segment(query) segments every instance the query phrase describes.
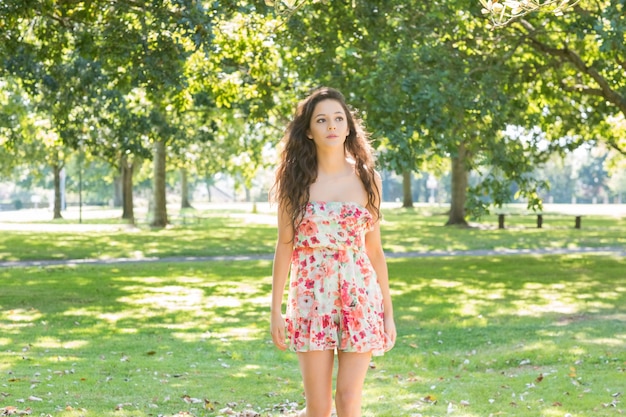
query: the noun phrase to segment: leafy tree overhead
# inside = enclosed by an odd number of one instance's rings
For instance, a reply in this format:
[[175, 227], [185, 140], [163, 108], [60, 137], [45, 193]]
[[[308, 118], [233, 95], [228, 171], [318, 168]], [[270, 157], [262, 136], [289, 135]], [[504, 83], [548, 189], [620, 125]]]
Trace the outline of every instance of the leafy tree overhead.
[[[98, 64], [80, 54], [84, 46], [89, 43], [84, 37], [76, 36], [77, 24], [68, 17], [72, 14], [72, 6], [56, 7], [52, 4], [24, 4], [20, 2], [9, 1], [3, 3], [0, 13], [6, 17], [0, 29], [0, 38], [3, 42], [0, 52], [3, 64], [0, 68], [0, 75], [17, 80], [27, 96], [31, 112], [37, 112], [43, 120], [41, 124], [46, 125], [49, 134], [56, 137], [55, 143], [45, 142], [41, 143], [50, 145], [44, 161], [52, 168], [54, 175], [55, 192], [53, 217], [61, 218], [60, 175], [71, 147], [77, 147], [96, 131], [88, 127], [93, 125], [93, 117], [89, 110], [99, 93], [97, 87], [102, 77]], [[22, 138], [32, 143], [38, 141], [24, 129]]]
[[523, 56], [527, 67], [534, 75], [534, 89], [537, 102], [545, 114], [542, 127], [554, 141], [568, 137], [572, 147], [585, 143], [602, 142], [622, 154], [626, 154], [626, 139], [616, 127], [626, 119], [626, 4], [621, 0], [604, 0], [595, 2], [577, 2], [558, 17], [538, 11], [516, 19], [495, 30], [504, 34], [503, 41], [515, 46], [517, 56]]
[[186, 151], [186, 161], [196, 161], [194, 169], [208, 179], [219, 172], [228, 172], [248, 188], [258, 169], [266, 166], [273, 161], [263, 158], [264, 149], [278, 141], [286, 124], [285, 115], [290, 113], [293, 96], [289, 91], [283, 91], [281, 84], [286, 78], [284, 49], [275, 41], [282, 28], [267, 7], [250, 5], [234, 12], [214, 23], [211, 49], [194, 54], [187, 64], [190, 78], [189, 91], [194, 100], [194, 110], [183, 117], [195, 118], [198, 122], [194, 131], [188, 129], [185, 135], [198, 139], [192, 142], [195, 156], [191, 154], [188, 145], [180, 149]]
[[[528, 124], [528, 104], [523, 86], [525, 73], [508, 60], [489, 40], [493, 33], [478, 19], [479, 9], [467, 14], [470, 2], [458, 1], [441, 4], [399, 1], [383, 3], [366, 1], [355, 3], [334, 3], [330, 5], [313, 2], [299, 7], [288, 19], [289, 32], [284, 41], [299, 59], [291, 63], [304, 78], [303, 84], [326, 83], [344, 88], [348, 92], [350, 101], [363, 110], [369, 127], [375, 131], [386, 166], [400, 173], [418, 169], [427, 158], [451, 158], [453, 174], [453, 198], [448, 224], [465, 224], [468, 207], [473, 215], [482, 213], [491, 202], [502, 204], [512, 199], [510, 184], [515, 183], [521, 195], [529, 199], [531, 206], [538, 205], [536, 191], [539, 184], [528, 174], [533, 168], [532, 158], [539, 157], [532, 141], [524, 143], [507, 137], [503, 134], [508, 124]], [[480, 170], [485, 180], [478, 188], [469, 189], [467, 177], [470, 170]], [[485, 194], [491, 196], [488, 202], [480, 197]]]
[[[87, 148], [92, 154], [102, 156], [121, 171], [124, 187], [124, 217], [132, 221], [132, 172], [143, 159], [155, 159], [153, 226], [161, 227], [168, 223], [165, 200], [166, 153], [175, 158], [182, 158], [181, 150], [188, 146], [190, 138], [199, 140], [207, 126], [213, 126], [209, 117], [193, 117], [202, 112], [220, 118], [224, 115], [214, 108], [234, 109], [231, 103], [236, 103], [236, 113], [252, 127], [266, 110], [274, 104], [273, 72], [270, 76], [266, 67], [280, 63], [272, 58], [258, 60], [257, 51], [266, 54], [275, 49], [263, 36], [271, 31], [263, 14], [255, 12], [254, 2], [225, 5], [211, 4], [212, 9], [205, 9], [201, 1], [185, 0], [172, 2], [139, 3], [135, 1], [43, 4], [32, 7], [17, 1], [3, 2], [0, 13], [9, 17], [0, 25], [0, 37], [5, 41], [0, 53], [3, 58], [2, 75], [14, 77], [29, 95], [29, 101], [40, 103], [37, 109], [51, 118], [61, 143], [66, 146]], [[235, 155], [238, 148], [251, 154], [251, 163], [238, 167], [245, 170], [247, 179], [252, 177], [262, 141], [255, 135], [228, 138], [238, 145], [218, 150]], [[231, 24], [249, 30], [236, 41], [223, 30]], [[196, 81], [213, 69], [201, 82]], [[269, 27], [260, 33], [254, 29]]]
[[[437, 3], [408, 0], [343, 2], [307, 0], [212, 2], [193, 0], [155, 1], [28, 2], [5, 0], [0, 5], [0, 132], [4, 172], [21, 160], [35, 159], [59, 172], [69, 155], [77, 150], [108, 161], [123, 177], [123, 217], [133, 220], [133, 172], [146, 160], [154, 162], [153, 227], [163, 227], [168, 223], [165, 190], [167, 168], [210, 179], [219, 172], [228, 171], [244, 186], [250, 186], [257, 170], [272, 163], [265, 155], [278, 141], [296, 100], [311, 88], [324, 84], [341, 88], [366, 121], [384, 167], [402, 175], [410, 186], [411, 173], [430, 165], [439, 170], [448, 159], [452, 170], [452, 201], [448, 224], [465, 224], [469, 215], [482, 213], [492, 204], [504, 204], [516, 196], [525, 198], [531, 208], [540, 206], [537, 190], [544, 184], [530, 173], [553, 152], [601, 142], [616, 153], [625, 154], [626, 140], [621, 129], [626, 116], [624, 1], [578, 2], [561, 16], [521, 10], [511, 15], [513, 20], [493, 30], [494, 20], [482, 17], [481, 7], [491, 13], [499, 2], [464, 0]], [[477, 184], [467, 182], [470, 171], [483, 180]], [[506, 7], [536, 3], [507, 1]], [[43, 132], [48, 140], [36, 141]]]
[[566, 0], [509, 0], [501, 2], [497, 0], [479, 0], [483, 7], [481, 11], [484, 14], [489, 16], [492, 25], [495, 27], [503, 26], [514, 20], [531, 13], [538, 11], [548, 11], [552, 13], [556, 16], [562, 16], [564, 12], [573, 5], [578, 3], [581, 0]]

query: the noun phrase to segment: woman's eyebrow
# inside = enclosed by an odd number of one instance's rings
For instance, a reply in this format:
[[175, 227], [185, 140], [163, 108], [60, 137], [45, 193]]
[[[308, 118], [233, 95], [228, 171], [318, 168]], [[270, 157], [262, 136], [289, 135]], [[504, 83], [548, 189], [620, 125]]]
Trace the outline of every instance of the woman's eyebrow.
[[[326, 116], [326, 114], [321, 113], [319, 114], [318, 114], [314, 117], [325, 116]], [[340, 111], [338, 111], [333, 114], [344, 114], [344, 112]]]

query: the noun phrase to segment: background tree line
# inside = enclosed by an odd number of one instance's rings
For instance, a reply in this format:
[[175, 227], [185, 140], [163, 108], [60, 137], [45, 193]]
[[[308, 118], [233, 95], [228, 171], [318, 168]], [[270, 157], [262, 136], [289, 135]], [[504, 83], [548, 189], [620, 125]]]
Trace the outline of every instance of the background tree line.
[[[441, 2], [401, 1], [254, 1], [142, 0], [55, 2], [6, 0], [0, 6], [0, 173], [5, 178], [53, 176], [55, 187], [54, 218], [61, 217], [61, 172], [66, 165], [111, 167], [123, 218], [135, 220], [133, 197], [134, 179], [152, 182], [151, 225], [163, 228], [168, 222], [166, 189], [173, 172], [178, 173], [183, 207], [189, 205], [188, 179], [210, 182], [218, 173], [226, 173], [248, 188], [260, 170], [271, 169], [283, 129], [297, 100], [312, 88], [325, 84], [340, 88], [366, 121], [379, 154], [381, 168], [403, 176], [404, 205], [412, 205], [411, 178], [426, 171], [441, 174], [449, 171], [451, 203], [448, 224], [464, 224], [470, 215], [479, 215], [490, 208], [522, 197], [532, 209], [540, 207], [553, 179], [545, 171], [573, 150], [585, 146], [600, 150], [602, 162], [590, 171], [590, 188], [603, 186], [607, 172], [624, 173], [626, 94], [625, 1], [581, 1], [561, 17], [539, 12], [525, 16], [495, 30], [476, 0], [458, 0]], [[150, 172], [142, 172], [150, 161]]]

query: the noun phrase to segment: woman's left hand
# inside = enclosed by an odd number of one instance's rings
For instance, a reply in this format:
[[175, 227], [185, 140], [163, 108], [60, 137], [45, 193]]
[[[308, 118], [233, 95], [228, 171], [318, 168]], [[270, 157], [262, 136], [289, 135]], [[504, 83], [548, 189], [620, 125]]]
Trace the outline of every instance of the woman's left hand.
[[393, 317], [385, 316], [384, 319], [384, 331], [390, 343], [387, 350], [391, 349], [395, 345], [397, 334], [395, 323]]

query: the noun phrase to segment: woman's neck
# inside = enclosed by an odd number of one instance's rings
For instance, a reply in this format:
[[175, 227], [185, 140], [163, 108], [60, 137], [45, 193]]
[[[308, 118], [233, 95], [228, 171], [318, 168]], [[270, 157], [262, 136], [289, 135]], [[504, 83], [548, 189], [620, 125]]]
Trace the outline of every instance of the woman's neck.
[[346, 172], [349, 167], [349, 164], [344, 154], [342, 153], [332, 153], [334, 154], [318, 155], [318, 174], [329, 176], [337, 175]]

